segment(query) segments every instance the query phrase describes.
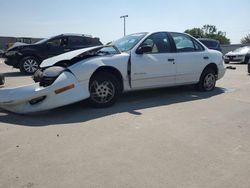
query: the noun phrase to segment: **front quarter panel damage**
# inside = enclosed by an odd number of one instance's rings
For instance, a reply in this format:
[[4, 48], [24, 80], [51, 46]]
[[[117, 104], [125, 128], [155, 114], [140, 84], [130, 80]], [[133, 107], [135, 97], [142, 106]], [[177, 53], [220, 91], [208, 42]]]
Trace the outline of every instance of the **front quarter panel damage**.
[[89, 81], [89, 80], [95, 71], [99, 68], [104, 66], [108, 66], [112, 67], [116, 69], [120, 72], [122, 76], [124, 81], [126, 80], [127, 70], [127, 64], [129, 57], [129, 55], [125, 53], [121, 53], [123, 54], [110, 55], [110, 56], [97, 57], [80, 61], [80, 62], [69, 67], [68, 68], [76, 77], [80, 82], [85, 81]]

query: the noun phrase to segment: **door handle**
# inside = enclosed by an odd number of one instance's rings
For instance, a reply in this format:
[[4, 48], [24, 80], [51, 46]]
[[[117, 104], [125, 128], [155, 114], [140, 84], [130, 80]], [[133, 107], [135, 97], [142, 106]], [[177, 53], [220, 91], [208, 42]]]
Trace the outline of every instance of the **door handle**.
[[169, 62], [171, 62], [175, 61], [175, 59], [168, 59]]
[[70, 49], [64, 49], [65, 52], [70, 51]]
[[208, 60], [210, 58], [208, 56], [204, 56], [203, 59]]

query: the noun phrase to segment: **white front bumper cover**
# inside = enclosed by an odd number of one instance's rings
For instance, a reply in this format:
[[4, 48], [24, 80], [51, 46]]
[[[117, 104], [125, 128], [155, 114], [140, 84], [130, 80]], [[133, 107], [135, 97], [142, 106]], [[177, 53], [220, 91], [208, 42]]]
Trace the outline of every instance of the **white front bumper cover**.
[[35, 112], [43, 111], [74, 103], [80, 101], [89, 97], [88, 80], [83, 82], [79, 82], [72, 73], [65, 71], [55, 80], [53, 84], [47, 87], [40, 87], [38, 83], [30, 85], [14, 88], [6, 88], [0, 89], [0, 108], [13, 112], [23, 114]]

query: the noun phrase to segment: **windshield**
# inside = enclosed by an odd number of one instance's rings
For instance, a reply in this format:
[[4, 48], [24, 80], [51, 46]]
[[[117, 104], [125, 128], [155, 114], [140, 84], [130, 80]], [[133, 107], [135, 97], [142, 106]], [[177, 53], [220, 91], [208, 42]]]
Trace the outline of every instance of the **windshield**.
[[116, 46], [121, 52], [125, 52], [131, 50], [144, 36], [148, 33], [138, 33], [134, 34], [128, 35], [124, 37], [113, 42], [112, 44]]
[[46, 38], [41, 40], [40, 40], [34, 44], [40, 44], [47, 41], [48, 40], [50, 40]]
[[55, 38], [57, 36], [52, 36], [52, 37], [41, 39], [43, 40], [40, 40], [34, 44], [39, 44], [49, 41], [51, 39]]
[[239, 48], [233, 51], [234, 52], [247, 53], [250, 51], [250, 47], [242, 47], [240, 48]]

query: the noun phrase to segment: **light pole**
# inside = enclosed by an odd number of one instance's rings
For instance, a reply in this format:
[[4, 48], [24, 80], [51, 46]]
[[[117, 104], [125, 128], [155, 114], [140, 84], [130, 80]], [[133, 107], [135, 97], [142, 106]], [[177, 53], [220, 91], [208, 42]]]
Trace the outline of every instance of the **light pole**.
[[126, 19], [128, 16], [129, 15], [124, 15], [119, 17], [124, 19], [124, 37], [126, 34]]

